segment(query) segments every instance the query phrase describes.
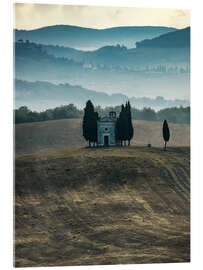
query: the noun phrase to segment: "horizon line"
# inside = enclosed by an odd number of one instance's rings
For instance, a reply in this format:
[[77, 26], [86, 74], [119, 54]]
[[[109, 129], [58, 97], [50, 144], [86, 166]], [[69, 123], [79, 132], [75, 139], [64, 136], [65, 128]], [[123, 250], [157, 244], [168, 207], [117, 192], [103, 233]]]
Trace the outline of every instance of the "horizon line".
[[50, 27], [59, 26], [68, 26], [80, 28], [96, 30], [104, 30], [118, 28], [123, 28], [130, 27], [128, 28], [139, 27], [139, 28], [146, 27], [157, 27], [170, 28], [178, 30], [184, 29], [190, 27], [190, 25], [186, 26], [182, 28], [173, 27], [160, 25], [141, 25], [143, 26], [137, 25], [123, 25], [110, 27], [102, 28], [86, 27], [77, 25], [67, 24], [55, 24], [51, 25], [46, 25], [39, 27], [27, 29], [17, 28], [13, 27], [14, 30], [21, 31], [30, 31], [37, 30]]

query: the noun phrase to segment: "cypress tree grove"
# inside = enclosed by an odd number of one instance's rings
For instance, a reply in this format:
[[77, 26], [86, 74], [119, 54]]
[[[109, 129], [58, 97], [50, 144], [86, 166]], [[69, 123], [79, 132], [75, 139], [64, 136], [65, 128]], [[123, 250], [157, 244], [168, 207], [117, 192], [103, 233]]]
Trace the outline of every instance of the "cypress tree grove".
[[166, 145], [170, 138], [170, 132], [167, 121], [165, 120], [164, 119], [163, 126], [163, 131], [162, 129], [163, 133], [163, 137], [165, 142], [164, 150], [166, 151]]
[[83, 136], [85, 139], [85, 140], [89, 142], [89, 146], [91, 146], [91, 142], [93, 142], [95, 146], [95, 142], [97, 142], [97, 122], [98, 116], [97, 112], [94, 112], [94, 107], [91, 101], [89, 99], [86, 104], [86, 106], [84, 110], [83, 125]]

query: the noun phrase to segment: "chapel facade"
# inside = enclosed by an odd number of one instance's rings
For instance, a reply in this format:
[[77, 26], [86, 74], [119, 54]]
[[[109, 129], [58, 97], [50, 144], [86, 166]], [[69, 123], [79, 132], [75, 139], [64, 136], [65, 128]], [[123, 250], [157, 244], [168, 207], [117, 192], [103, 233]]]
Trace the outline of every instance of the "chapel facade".
[[101, 117], [97, 122], [97, 126], [98, 146], [115, 146], [116, 144], [116, 134], [115, 136], [116, 124], [117, 119], [116, 116], [116, 112], [112, 111], [109, 114], [109, 116]]

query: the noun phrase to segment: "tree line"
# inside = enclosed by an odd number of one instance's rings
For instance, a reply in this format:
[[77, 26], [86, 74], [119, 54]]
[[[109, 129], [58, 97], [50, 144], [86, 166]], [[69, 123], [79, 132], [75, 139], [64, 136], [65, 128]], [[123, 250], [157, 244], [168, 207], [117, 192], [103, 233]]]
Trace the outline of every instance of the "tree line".
[[18, 109], [14, 110], [14, 116], [15, 122], [16, 124], [20, 123], [33, 122], [45, 121], [50, 120], [69, 119], [76, 118], [82, 118], [83, 114], [83, 110], [78, 110], [73, 104], [69, 104], [69, 105], [60, 106], [53, 109], [48, 109], [44, 111], [40, 112], [32, 111], [26, 106], [22, 106]]
[[[22, 106], [19, 108], [14, 110], [14, 121], [16, 124], [30, 122], [34, 122], [52, 120], [74, 118], [83, 118], [83, 110], [78, 108], [72, 104], [65, 105], [52, 109], [48, 109], [44, 111], [40, 112], [32, 111], [26, 106]], [[190, 106], [186, 107], [174, 107], [170, 108], [162, 109], [156, 112], [156, 111], [149, 107], [148, 108], [138, 109], [131, 107], [131, 114], [132, 120], [160, 121], [164, 121], [166, 118], [169, 122], [173, 123], [186, 124], [190, 124]], [[109, 107], [104, 108], [97, 106], [93, 109], [100, 115], [107, 115], [111, 111], [115, 111], [118, 116], [123, 107], [119, 106]]]

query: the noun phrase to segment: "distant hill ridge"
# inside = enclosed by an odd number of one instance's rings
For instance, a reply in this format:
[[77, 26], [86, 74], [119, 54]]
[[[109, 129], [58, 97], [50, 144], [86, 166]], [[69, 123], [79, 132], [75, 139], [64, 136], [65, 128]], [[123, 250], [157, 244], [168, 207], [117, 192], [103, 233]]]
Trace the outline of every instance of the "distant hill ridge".
[[161, 36], [153, 38], [154, 39], [147, 39], [136, 43], [136, 46], [139, 48], [171, 48], [190, 47], [190, 27], [189, 27], [169, 33], [161, 35]]
[[[127, 96], [150, 97], [163, 96], [168, 99], [189, 99], [190, 45], [189, 41], [190, 37], [190, 28], [186, 28], [168, 33], [155, 38], [146, 40], [146, 35], [144, 35], [145, 41], [138, 43], [138, 47], [130, 49], [123, 45], [116, 44], [111, 44], [113, 34], [109, 35], [108, 44], [98, 43], [99, 47], [92, 51], [83, 51], [73, 48], [60, 45], [45, 45], [41, 42], [35, 42], [26, 38], [18, 42], [15, 42], [15, 78], [30, 81], [49, 81], [53, 83], [64, 83], [68, 82], [72, 85], [80, 85], [85, 89], [90, 89], [99, 92], [105, 92], [109, 94], [118, 93], [122, 93]], [[57, 30], [59, 37], [52, 35], [48, 35], [49, 37], [60, 41], [60, 35], [65, 38], [71, 36], [62, 28], [61, 32]], [[108, 94], [103, 101], [99, 100], [99, 104], [111, 105]], [[77, 44], [84, 45], [82, 36], [75, 33], [77, 40]], [[90, 42], [92, 47], [94, 42], [91, 43], [91, 35], [84, 35], [84, 40]], [[111, 31], [119, 33], [116, 28], [104, 30], [95, 30], [96, 32]], [[46, 37], [48, 28], [44, 28], [45, 33], [40, 36]], [[141, 27], [138, 29], [153, 29], [149, 27]], [[49, 104], [49, 107], [60, 105], [58, 104]], [[80, 100], [75, 100], [74, 103], [80, 103]], [[36, 34], [39, 30], [33, 30]], [[122, 38], [118, 40], [122, 44]], [[123, 26], [122, 31], [127, 29]], [[128, 28], [130, 32], [133, 27]], [[56, 96], [54, 90], [52, 95]], [[76, 28], [80, 31], [80, 26]], [[132, 34], [128, 36], [132, 39]], [[52, 26], [48, 27], [53, 30]], [[57, 99], [54, 97], [53, 102]]]
[[125, 26], [102, 29], [85, 28], [83, 27], [68, 25], [52, 25], [54, 26], [49, 26], [31, 30], [21, 30], [15, 29], [14, 32], [15, 36], [15, 40], [24, 39], [39, 43], [53, 45], [57, 45], [70, 46], [74, 48], [98, 48], [107, 45], [112, 45], [121, 44], [130, 47], [134, 47], [136, 42], [144, 39], [153, 38], [166, 33], [171, 32], [176, 30], [176, 28], [153, 26]]
[[[108, 93], [122, 93], [128, 96], [163, 96], [163, 89], [165, 89], [165, 97], [172, 99], [176, 98], [183, 99], [187, 97], [185, 90], [189, 89], [189, 65], [190, 53], [189, 48], [157, 48], [140, 48], [128, 49], [124, 46], [107, 46], [91, 52], [84, 52], [65, 47], [41, 45], [31, 42], [21, 42], [15, 42], [15, 77], [23, 80], [32, 81], [70, 82], [73, 85], [81, 85], [85, 88]], [[150, 87], [147, 83], [149, 78], [151, 80]]]
[[[112, 106], [124, 103], [128, 100], [130, 100], [131, 104], [137, 108], [148, 107], [156, 108], [158, 109], [166, 107], [181, 106], [189, 106], [189, 100], [182, 100], [178, 99], [174, 100], [167, 100], [160, 96], [153, 99], [152, 98], [142, 97], [137, 98], [135, 97], [130, 98], [126, 95], [119, 93], [114, 94], [110, 95], [103, 92], [99, 92], [87, 89], [82, 87], [78, 85], [72, 85], [68, 83], [60, 84], [53, 84], [49, 82], [43, 81], [30, 82], [16, 79], [14, 82], [15, 87], [15, 91], [16, 107], [27, 105], [31, 108], [35, 109], [40, 110], [59, 105], [69, 103], [73, 103], [79, 107], [83, 107], [87, 99], [91, 99], [96, 105], [107, 106]], [[41, 108], [35, 108], [37, 103]]]

